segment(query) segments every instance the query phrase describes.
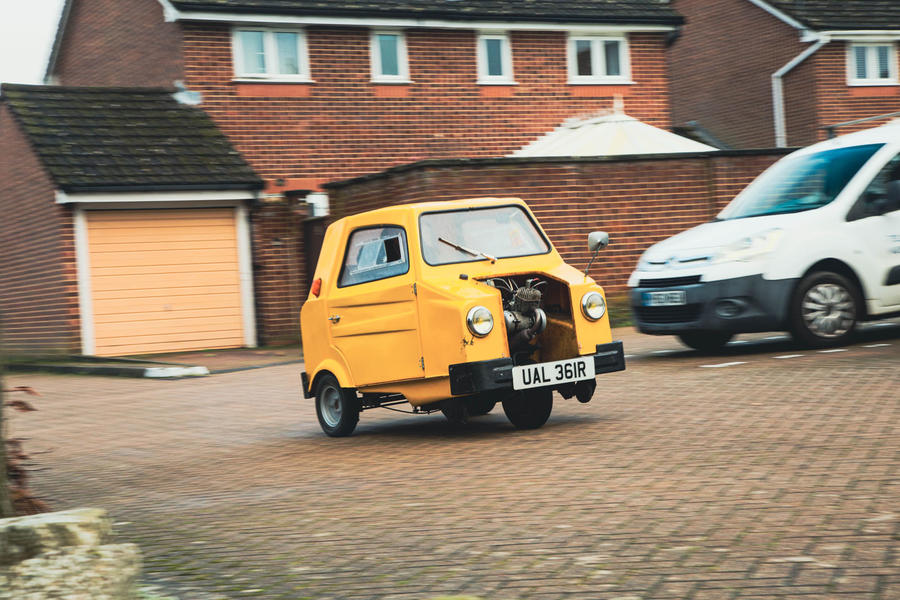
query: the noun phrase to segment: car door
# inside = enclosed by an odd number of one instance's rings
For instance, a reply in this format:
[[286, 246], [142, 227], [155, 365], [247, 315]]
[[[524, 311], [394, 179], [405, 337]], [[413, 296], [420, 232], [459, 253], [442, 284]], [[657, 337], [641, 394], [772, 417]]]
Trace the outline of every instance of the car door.
[[892, 158], [873, 180], [848, 214], [847, 220], [857, 248], [863, 259], [865, 272], [861, 274], [868, 283], [870, 297], [874, 296], [879, 307], [896, 309], [900, 307], [900, 204], [890, 198], [888, 192], [888, 188], [900, 186], [900, 153]]
[[401, 226], [382, 225], [357, 229], [350, 233], [336, 287], [328, 294], [327, 307], [331, 344], [340, 351], [348, 365], [354, 385], [358, 387], [375, 384], [423, 377], [421, 342], [418, 327], [418, 314], [415, 283], [415, 269], [411, 267], [406, 232]]

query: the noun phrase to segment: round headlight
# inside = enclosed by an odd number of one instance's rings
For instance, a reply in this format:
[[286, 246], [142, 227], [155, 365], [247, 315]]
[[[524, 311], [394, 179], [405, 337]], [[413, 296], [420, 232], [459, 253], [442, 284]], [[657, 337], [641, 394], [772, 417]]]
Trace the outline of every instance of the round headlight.
[[485, 336], [491, 332], [493, 327], [493, 318], [491, 312], [486, 308], [482, 306], [476, 306], [469, 310], [466, 320], [468, 328], [472, 334], [481, 337]]
[[581, 303], [583, 313], [589, 320], [598, 320], [605, 314], [606, 306], [603, 296], [597, 292], [589, 292], [583, 296]]

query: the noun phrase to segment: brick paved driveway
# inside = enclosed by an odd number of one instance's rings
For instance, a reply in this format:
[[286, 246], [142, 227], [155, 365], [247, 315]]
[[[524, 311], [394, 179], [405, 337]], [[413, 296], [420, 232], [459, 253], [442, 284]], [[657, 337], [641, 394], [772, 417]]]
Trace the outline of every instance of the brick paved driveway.
[[50, 449], [33, 484], [60, 509], [83, 505], [102, 506], [114, 515], [120, 537], [140, 544], [146, 556], [146, 578], [178, 598], [424, 598], [454, 592], [499, 599], [800, 598], [900, 599], [900, 325], [873, 329], [861, 342], [841, 352], [801, 352], [778, 338], [734, 345], [723, 356], [709, 357], [686, 351], [670, 338], [650, 338], [622, 331], [630, 357], [627, 372], [603, 376], [592, 404], [558, 401], [548, 425], [538, 431], [514, 432], [500, 409], [461, 428], [439, 416], [408, 416], [382, 411], [366, 412], [354, 437], [336, 440], [320, 434], [312, 404], [298, 399], [298, 366], [288, 365], [198, 379], [167, 382], [43, 375], [15, 375], [10, 383], [32, 385], [44, 393], [39, 412], [15, 417], [14, 432], [31, 438], [29, 449]]

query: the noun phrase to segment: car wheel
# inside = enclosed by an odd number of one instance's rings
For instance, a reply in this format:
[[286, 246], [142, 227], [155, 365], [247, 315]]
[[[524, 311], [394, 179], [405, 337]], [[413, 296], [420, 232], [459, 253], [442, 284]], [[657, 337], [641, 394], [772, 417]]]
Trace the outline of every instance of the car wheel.
[[467, 405], [468, 414], [471, 416], [481, 416], [490, 413], [496, 405], [496, 400], [491, 396], [485, 394], [472, 397], [468, 400]]
[[337, 379], [332, 374], [324, 374], [316, 387], [315, 401], [317, 417], [322, 429], [329, 437], [342, 437], [350, 435], [354, 431], [359, 419], [360, 406], [354, 390], [341, 388]]
[[511, 423], [518, 429], [534, 429], [539, 428], [545, 424], [551, 414], [553, 402], [552, 390], [548, 388], [537, 388], [515, 392], [502, 401], [503, 410]]
[[815, 348], [845, 344], [852, 336], [862, 311], [862, 297], [856, 286], [845, 277], [837, 273], [829, 272], [815, 272], [801, 280], [792, 299], [790, 310], [791, 334], [799, 344]]
[[678, 335], [679, 340], [685, 345], [695, 350], [705, 353], [714, 353], [722, 350], [733, 337], [732, 333], [709, 331], [700, 331], [696, 332], [691, 332]]

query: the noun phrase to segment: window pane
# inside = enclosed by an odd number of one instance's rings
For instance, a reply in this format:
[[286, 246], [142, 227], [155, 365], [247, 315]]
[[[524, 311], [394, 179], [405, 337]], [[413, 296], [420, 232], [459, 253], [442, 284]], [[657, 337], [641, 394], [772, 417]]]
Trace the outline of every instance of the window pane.
[[299, 74], [298, 34], [294, 33], [279, 32], [275, 34], [278, 54], [278, 73], [283, 74]]
[[485, 39], [485, 51], [487, 62], [487, 76], [503, 76], [502, 53], [502, 48], [503, 40], [499, 39]]
[[351, 235], [338, 283], [338, 287], [342, 287], [379, 280], [407, 273], [409, 269], [409, 264], [405, 231], [400, 227], [386, 226], [356, 231]]
[[606, 75], [611, 76], [617, 76], [621, 75], [620, 55], [620, 43], [617, 41], [604, 41]]
[[864, 79], [867, 77], [866, 72], [866, 54], [867, 48], [862, 46], [856, 46], [854, 49], [854, 56], [856, 76], [857, 79]]
[[398, 35], [392, 34], [378, 34], [377, 40], [380, 56], [380, 75], [397, 76], [400, 74], [399, 67], [398, 44]]
[[593, 75], [591, 52], [591, 47], [592, 45], [590, 40], [577, 40], [575, 43], [577, 66], [577, 75], [582, 76], [589, 76]]
[[890, 79], [889, 62], [889, 54], [890, 46], [877, 46], [878, 66], [878, 78], [883, 79]]
[[264, 74], [266, 70], [265, 56], [263, 38], [263, 32], [259, 31], [239, 31], [239, 35], [241, 51], [242, 69], [243, 73], [254, 74]]

